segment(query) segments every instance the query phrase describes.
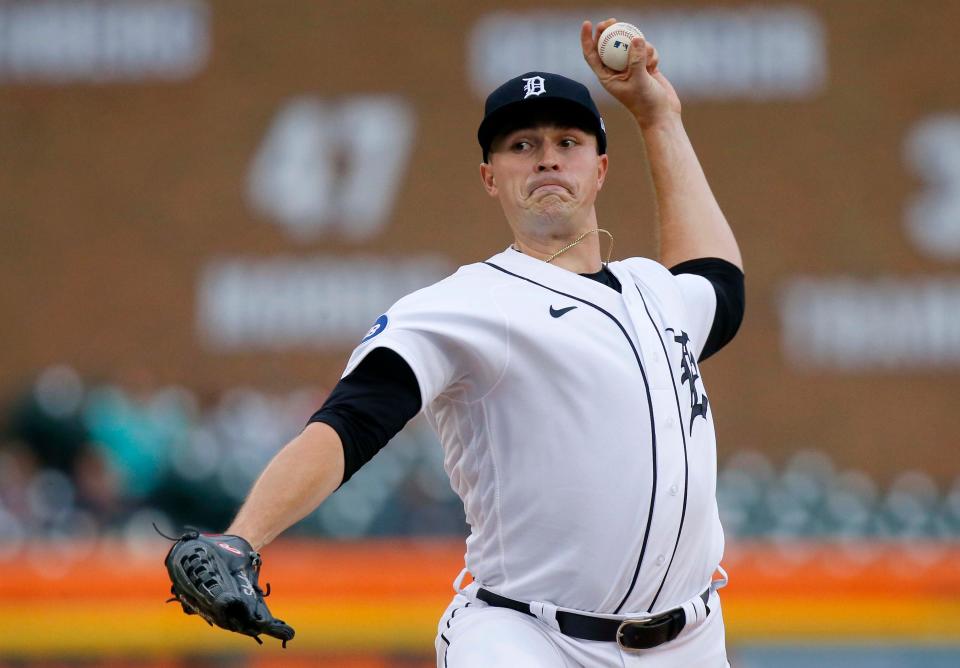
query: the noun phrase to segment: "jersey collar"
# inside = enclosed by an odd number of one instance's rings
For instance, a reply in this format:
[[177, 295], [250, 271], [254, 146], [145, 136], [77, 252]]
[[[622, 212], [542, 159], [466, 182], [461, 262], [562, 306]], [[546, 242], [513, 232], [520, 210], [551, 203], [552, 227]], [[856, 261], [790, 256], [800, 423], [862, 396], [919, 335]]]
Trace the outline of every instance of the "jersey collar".
[[[541, 284], [549, 288], [593, 301], [620, 302], [621, 295], [607, 286], [568, 270], [526, 255], [510, 246], [502, 252], [489, 258], [488, 262], [508, 271]], [[612, 262], [607, 266], [620, 278], [614, 267], [617, 263]]]

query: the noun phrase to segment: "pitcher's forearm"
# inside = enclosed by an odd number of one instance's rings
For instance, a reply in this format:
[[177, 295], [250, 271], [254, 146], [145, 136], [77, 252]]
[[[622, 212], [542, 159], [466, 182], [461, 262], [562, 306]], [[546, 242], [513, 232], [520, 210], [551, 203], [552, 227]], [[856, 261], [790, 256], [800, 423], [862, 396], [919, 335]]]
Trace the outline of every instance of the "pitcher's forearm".
[[225, 533], [242, 536], [258, 550], [286, 529], [310, 513], [340, 485], [344, 471], [343, 449], [338, 434], [325, 423], [316, 422], [308, 425], [302, 433], [288, 443], [272, 460], [257, 480], [235, 519]]
[[716, 257], [729, 261], [742, 269], [742, 258], [734, 235], [710, 188], [702, 168], [684, 128], [679, 114], [675, 114], [655, 124], [641, 126], [657, 200], [659, 220], [660, 262], [669, 268], [686, 260], [704, 257]]

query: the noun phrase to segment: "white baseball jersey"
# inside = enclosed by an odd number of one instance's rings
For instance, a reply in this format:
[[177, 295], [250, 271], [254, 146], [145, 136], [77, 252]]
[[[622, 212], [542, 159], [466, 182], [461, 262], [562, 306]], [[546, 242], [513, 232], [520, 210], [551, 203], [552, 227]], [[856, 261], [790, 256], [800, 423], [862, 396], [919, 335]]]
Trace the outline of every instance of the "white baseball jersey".
[[386, 346], [404, 358], [418, 379], [424, 412], [438, 433], [452, 487], [462, 500], [470, 530], [465, 564], [477, 582], [499, 594], [522, 601], [538, 600], [590, 612], [623, 614], [666, 611], [697, 595], [708, 585], [724, 549], [715, 497], [716, 453], [712, 415], [696, 362], [712, 325], [717, 299], [710, 281], [695, 275], [675, 276], [653, 260], [634, 258], [607, 265], [622, 285], [622, 294], [596, 281], [508, 249], [484, 262], [464, 266], [450, 277], [401, 299], [379, 320], [350, 357], [345, 376], [373, 349]]

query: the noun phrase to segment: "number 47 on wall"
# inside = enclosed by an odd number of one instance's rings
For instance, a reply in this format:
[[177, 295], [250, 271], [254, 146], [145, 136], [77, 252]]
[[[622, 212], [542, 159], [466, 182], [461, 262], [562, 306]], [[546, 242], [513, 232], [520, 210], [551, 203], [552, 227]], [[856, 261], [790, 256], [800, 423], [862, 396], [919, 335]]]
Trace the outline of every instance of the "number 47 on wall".
[[253, 206], [299, 241], [309, 241], [332, 232], [352, 241], [362, 241], [379, 233], [388, 222], [400, 181], [405, 171], [415, 131], [416, 121], [411, 105], [401, 98], [390, 96], [359, 96], [328, 102], [312, 95], [289, 100], [278, 112], [255, 156], [248, 175], [248, 194]]

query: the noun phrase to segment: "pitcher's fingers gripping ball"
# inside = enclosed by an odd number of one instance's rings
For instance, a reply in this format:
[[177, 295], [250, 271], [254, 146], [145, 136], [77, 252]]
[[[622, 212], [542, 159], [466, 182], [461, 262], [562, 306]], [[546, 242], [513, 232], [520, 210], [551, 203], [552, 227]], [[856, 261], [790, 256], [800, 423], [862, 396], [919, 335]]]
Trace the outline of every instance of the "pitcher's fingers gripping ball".
[[629, 62], [629, 52], [632, 41], [635, 37], [644, 38], [643, 33], [634, 25], [624, 22], [617, 22], [604, 29], [598, 40], [597, 47], [598, 53], [603, 64], [614, 71], [623, 71], [627, 69]]
[[244, 538], [228, 535], [203, 535], [194, 530], [183, 534], [171, 548], [166, 557], [165, 564], [172, 583], [173, 600], [179, 601], [185, 613], [199, 615], [212, 625], [253, 637], [258, 643], [263, 644], [258, 635], [264, 634], [280, 639], [284, 645], [296, 635], [294, 629], [271, 614], [263, 598], [269, 593], [269, 584], [265, 594], [258, 584], [261, 557]]

